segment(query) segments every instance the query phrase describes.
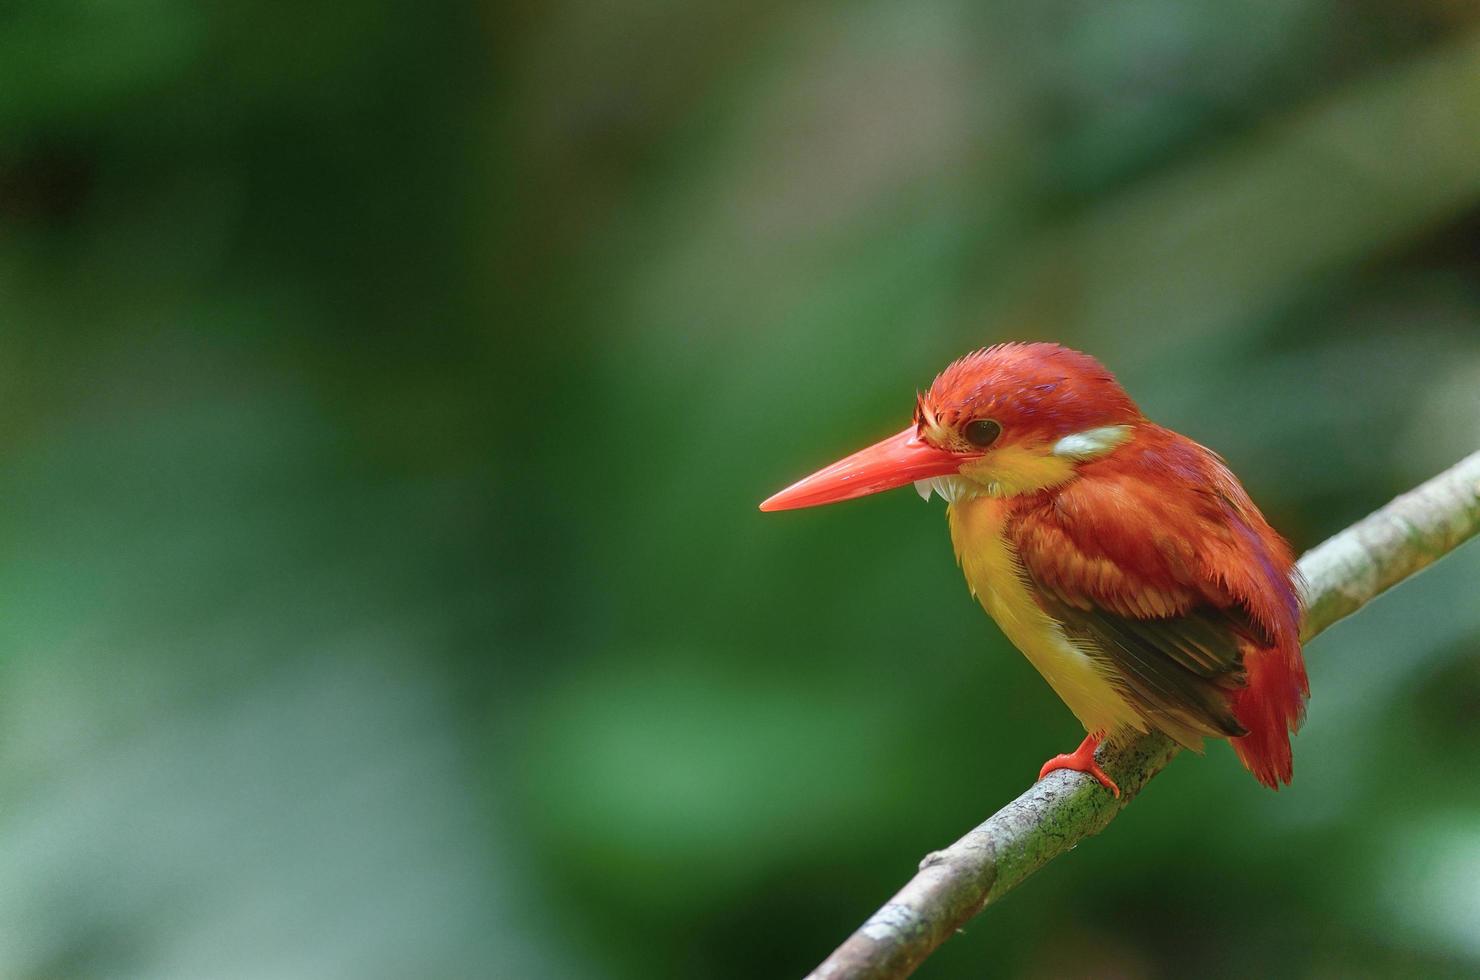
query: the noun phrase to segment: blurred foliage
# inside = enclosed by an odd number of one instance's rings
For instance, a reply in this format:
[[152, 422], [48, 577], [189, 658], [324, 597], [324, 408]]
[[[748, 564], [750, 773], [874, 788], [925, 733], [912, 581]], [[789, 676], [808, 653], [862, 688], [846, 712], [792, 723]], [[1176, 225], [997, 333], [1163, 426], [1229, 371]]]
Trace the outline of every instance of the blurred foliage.
[[[1152, 416], [1222, 451], [1278, 526], [1303, 550], [1480, 444], [1480, 7], [1455, 0], [833, 4], [189, 4], [179, 0], [18, 0], [0, 9], [0, 260], [4, 671], [0, 681], [0, 976], [754, 977], [802, 974], [905, 880], [916, 862], [1022, 789], [1043, 758], [1078, 741], [1072, 718], [966, 596], [939, 516], [904, 493], [815, 512], [761, 517], [754, 503], [792, 478], [897, 425], [935, 369], [964, 350], [1006, 338], [1056, 338], [1105, 359]], [[1221, 744], [1176, 763], [1108, 833], [1053, 866], [939, 952], [922, 976], [1459, 975], [1480, 972], [1480, 604], [1480, 550], [1470, 548], [1325, 636], [1310, 651], [1315, 695], [1291, 790], [1262, 791]]]

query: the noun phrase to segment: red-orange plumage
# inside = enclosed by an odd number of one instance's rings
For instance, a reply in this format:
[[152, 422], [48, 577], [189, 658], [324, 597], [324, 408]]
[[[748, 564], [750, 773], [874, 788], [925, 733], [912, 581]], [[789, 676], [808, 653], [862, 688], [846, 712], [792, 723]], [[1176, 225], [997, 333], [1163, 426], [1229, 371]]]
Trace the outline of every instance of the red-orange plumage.
[[1052, 344], [1005, 344], [972, 353], [949, 365], [917, 400], [913, 427], [840, 461], [768, 499], [762, 510], [788, 509], [847, 499], [913, 481], [950, 499], [952, 538], [968, 582], [981, 603], [1092, 733], [1084, 746], [1044, 767], [1082, 769], [1116, 789], [1092, 761], [1099, 734], [1155, 728], [1194, 749], [1207, 737], [1228, 737], [1246, 768], [1272, 788], [1292, 778], [1290, 734], [1299, 726], [1309, 691], [1299, 642], [1300, 604], [1291, 553], [1216, 453], [1147, 419], [1106, 368], [1088, 355]]
[[[1132, 435], [1106, 457], [1079, 465], [1074, 479], [1037, 492], [1010, 497], [1007, 532], [1033, 585], [1049, 598], [1083, 611], [1099, 610], [1156, 628], [1195, 613], [1212, 619], [1235, 636], [1240, 656], [1229, 672], [1197, 683], [1224, 687], [1229, 710], [1245, 733], [1230, 739], [1241, 761], [1264, 784], [1275, 788], [1292, 777], [1289, 734], [1299, 727], [1309, 690], [1299, 642], [1300, 609], [1292, 554], [1215, 452], [1147, 420], [1107, 369], [1091, 356], [1052, 344], [1006, 344], [969, 354], [944, 369], [916, 410], [932, 413], [944, 427], [982, 416], [993, 417], [1021, 443], [1048, 442], [1098, 426], [1128, 425]], [[1165, 719], [1170, 734], [1186, 721], [1196, 731], [1201, 720], [1194, 709], [1191, 720], [1180, 714]], [[1175, 676], [1150, 687], [1176, 688]], [[1212, 721], [1205, 735], [1226, 734]], [[1176, 690], [1160, 700], [1175, 700]]]
[[1077, 481], [1014, 500], [1009, 533], [1033, 582], [1069, 604], [1151, 622], [1174, 619], [1202, 608], [1222, 613], [1241, 650], [1244, 685], [1230, 691], [1231, 711], [1247, 734], [1231, 739], [1240, 759], [1261, 782], [1273, 787], [1292, 778], [1289, 735], [1300, 723], [1308, 687], [1299, 644], [1300, 607], [1293, 583], [1294, 566], [1289, 548], [1263, 517], [1217, 455], [1186, 438], [1151, 423], [1141, 423], [1131, 440], [1107, 458], [1081, 466]]

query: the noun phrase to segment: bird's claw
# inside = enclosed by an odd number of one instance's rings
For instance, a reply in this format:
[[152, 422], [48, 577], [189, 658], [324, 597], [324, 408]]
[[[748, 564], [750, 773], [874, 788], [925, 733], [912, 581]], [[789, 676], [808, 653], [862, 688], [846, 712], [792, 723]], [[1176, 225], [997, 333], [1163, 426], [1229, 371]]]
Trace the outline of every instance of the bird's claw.
[[1073, 753], [1057, 755], [1045, 763], [1038, 774], [1040, 780], [1053, 771], [1061, 769], [1069, 769], [1089, 774], [1117, 798], [1122, 794], [1116, 782], [1108, 776], [1095, 760], [1095, 752], [1101, 740], [1095, 736], [1090, 734]]

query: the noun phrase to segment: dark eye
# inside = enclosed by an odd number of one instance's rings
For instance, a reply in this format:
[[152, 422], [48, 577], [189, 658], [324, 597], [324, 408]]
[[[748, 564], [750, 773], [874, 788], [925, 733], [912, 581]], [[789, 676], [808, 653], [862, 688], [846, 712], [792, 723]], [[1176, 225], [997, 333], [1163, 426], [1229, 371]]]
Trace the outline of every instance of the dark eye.
[[963, 431], [967, 441], [978, 448], [985, 448], [989, 446], [997, 439], [1001, 432], [1001, 427], [999, 423], [990, 419], [976, 419], [966, 425]]

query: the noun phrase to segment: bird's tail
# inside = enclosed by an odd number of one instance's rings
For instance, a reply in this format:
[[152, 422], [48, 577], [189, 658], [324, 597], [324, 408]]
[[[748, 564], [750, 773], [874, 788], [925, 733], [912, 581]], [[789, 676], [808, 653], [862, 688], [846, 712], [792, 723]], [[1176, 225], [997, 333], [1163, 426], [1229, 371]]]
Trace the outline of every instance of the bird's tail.
[[1247, 683], [1232, 699], [1232, 713], [1249, 734], [1231, 740], [1240, 761], [1263, 784], [1273, 789], [1290, 782], [1293, 770], [1290, 736], [1302, 723], [1309, 686], [1299, 644], [1296, 640], [1282, 645], [1248, 650], [1244, 659]]

